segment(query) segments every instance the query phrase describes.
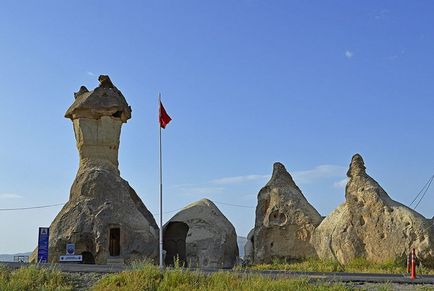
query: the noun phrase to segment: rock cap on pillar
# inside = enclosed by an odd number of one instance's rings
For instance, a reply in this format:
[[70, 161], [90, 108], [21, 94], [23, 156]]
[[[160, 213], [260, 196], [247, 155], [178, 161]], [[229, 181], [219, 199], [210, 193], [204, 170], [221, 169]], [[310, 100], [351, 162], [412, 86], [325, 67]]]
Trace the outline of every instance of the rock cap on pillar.
[[100, 83], [98, 87], [91, 91], [90, 91], [83, 85], [78, 92], [74, 93], [75, 101], [69, 108], [65, 114], [65, 117], [72, 120], [80, 118], [100, 119], [103, 116], [110, 116], [120, 118], [125, 124], [131, 117], [131, 108], [126, 101], [120, 90], [115, 87], [111, 81], [108, 75], [100, 75], [98, 79]]
[[101, 84], [90, 92], [85, 86], [81, 86], [80, 90], [74, 94], [75, 99], [73, 103], [67, 111], [65, 117], [73, 121], [75, 135], [80, 158], [80, 168], [87, 167], [95, 167], [116, 168], [112, 170], [118, 171], [118, 151], [122, 124], [127, 122], [131, 117], [131, 109], [120, 90], [115, 87], [107, 75], [100, 75], [98, 79]]

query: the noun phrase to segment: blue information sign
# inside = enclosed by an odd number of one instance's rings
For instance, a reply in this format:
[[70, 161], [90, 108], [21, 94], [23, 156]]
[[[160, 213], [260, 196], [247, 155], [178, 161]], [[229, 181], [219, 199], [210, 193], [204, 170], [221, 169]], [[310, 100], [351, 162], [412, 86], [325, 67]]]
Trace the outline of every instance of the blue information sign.
[[67, 243], [69, 244], [66, 244], [66, 255], [75, 255], [75, 244], [71, 243]]
[[49, 236], [49, 228], [44, 227], [40, 227], [39, 229], [38, 244], [38, 262], [41, 263], [47, 263], [48, 261], [48, 256]]

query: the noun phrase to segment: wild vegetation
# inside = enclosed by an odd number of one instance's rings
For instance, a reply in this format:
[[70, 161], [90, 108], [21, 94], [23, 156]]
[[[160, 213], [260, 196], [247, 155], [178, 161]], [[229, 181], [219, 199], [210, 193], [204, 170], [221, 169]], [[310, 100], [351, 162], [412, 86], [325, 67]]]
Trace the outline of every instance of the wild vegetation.
[[293, 290], [351, 290], [351, 287], [338, 283], [310, 283], [307, 278], [297, 279], [273, 279], [257, 275], [239, 275], [227, 272], [219, 272], [208, 275], [195, 271], [191, 271], [177, 267], [173, 269], [162, 272], [155, 266], [147, 263], [140, 265], [136, 265], [133, 269], [117, 274], [105, 276], [93, 288], [94, 291], [111, 290], [185, 290], [191, 291], [194, 290]]
[[73, 287], [69, 284], [65, 274], [55, 269], [44, 269], [33, 266], [25, 267], [15, 270], [11, 270], [1, 265], [0, 266], [0, 290], [5, 291], [39, 290], [73, 290]]
[[[98, 278], [89, 282], [85, 276], [78, 276], [88, 284], [79, 283], [80, 287], [89, 288], [94, 291], [111, 290], [186, 290], [190, 291], [199, 290], [300, 290], [353, 290], [355, 286], [350, 284], [318, 282], [312, 282], [307, 277], [295, 279], [291, 278], [273, 278], [262, 276], [258, 274], [239, 274], [221, 271], [211, 274], [207, 274], [182, 268], [178, 265], [171, 269], [167, 269], [163, 272], [156, 266], [148, 262], [134, 262], [129, 269], [121, 273], [105, 275], [102, 279]], [[19, 290], [75, 290], [77, 283], [72, 280], [71, 274], [65, 274], [54, 268], [50, 269], [39, 268], [35, 266], [24, 267], [17, 270], [11, 270], [0, 265], [0, 291]], [[252, 270], [273, 269], [297, 271], [330, 272], [344, 271], [348, 272], [391, 273], [402, 273], [406, 271], [397, 261], [389, 264], [374, 265], [361, 258], [346, 266], [342, 266], [335, 262], [326, 262], [314, 259], [310, 259], [302, 262], [290, 263], [276, 261], [269, 265], [259, 265], [248, 268]], [[370, 290], [393, 290], [393, 284], [381, 284], [367, 287]], [[421, 268], [418, 273], [433, 274], [433, 270], [428, 270]]]
[[[327, 261], [314, 258], [309, 258], [305, 260], [295, 261], [291, 262], [283, 260], [275, 260], [270, 264], [263, 264], [247, 267], [247, 269], [258, 270], [287, 270], [294, 271], [317, 272], [344, 272], [369, 273], [403, 274], [407, 272], [406, 267], [406, 262], [402, 259], [397, 259], [393, 261], [382, 263], [373, 263], [368, 261], [364, 258], [358, 258], [345, 265], [343, 265], [336, 261], [332, 260]], [[434, 274], [434, 269], [419, 266], [416, 271], [420, 274]]]

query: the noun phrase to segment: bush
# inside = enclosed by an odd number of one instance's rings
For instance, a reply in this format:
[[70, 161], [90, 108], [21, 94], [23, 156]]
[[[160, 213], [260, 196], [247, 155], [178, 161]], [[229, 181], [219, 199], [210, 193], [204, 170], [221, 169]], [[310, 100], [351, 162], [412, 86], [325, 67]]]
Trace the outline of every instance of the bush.
[[[306, 260], [300, 261], [287, 262], [280, 260], [274, 260], [272, 264], [261, 264], [248, 267], [248, 269], [257, 270], [285, 270], [307, 272], [345, 272], [368, 273], [376, 273], [399, 274], [406, 273], [406, 266], [402, 259], [399, 258], [393, 261], [380, 263], [374, 263], [369, 261], [364, 258], [357, 258], [345, 265], [343, 265], [334, 260], [321, 260], [317, 258], [307, 258]], [[418, 274], [434, 274], [434, 269], [430, 269], [426, 267], [418, 267]]]
[[0, 266], [0, 290], [4, 291], [13, 290], [72, 290], [72, 286], [66, 283], [66, 278], [64, 274], [54, 269], [47, 269], [37, 268], [36, 266], [24, 267], [17, 270], [13, 271], [4, 267]]
[[338, 262], [334, 260], [320, 260], [316, 258], [308, 258], [304, 260], [291, 261], [287, 262], [280, 260], [273, 260], [273, 264], [266, 264], [254, 265], [250, 267], [250, 269], [257, 270], [289, 270], [293, 271], [316, 272], [345, 272], [345, 267]]
[[244, 290], [248, 291], [271, 290], [351, 290], [343, 284], [323, 284], [311, 284], [306, 278], [298, 279], [290, 279], [286, 278], [274, 279], [258, 275], [242, 275], [225, 272], [219, 272], [211, 274], [206, 274], [177, 267], [163, 271], [152, 265], [143, 265], [142, 269], [137, 269], [137, 263], [134, 269], [113, 275], [108, 275], [100, 280], [93, 288], [94, 291], [107, 290], [160, 290], [164, 291], [175, 290], [183, 290], [187, 291], [202, 290]]
[[163, 277], [159, 269], [154, 266], [149, 264], [145, 264], [140, 267], [136, 264], [133, 270], [121, 272], [121, 273], [106, 276], [101, 279], [96, 285], [95, 290], [109, 290], [113, 289], [122, 290], [156, 290], [159, 284]]

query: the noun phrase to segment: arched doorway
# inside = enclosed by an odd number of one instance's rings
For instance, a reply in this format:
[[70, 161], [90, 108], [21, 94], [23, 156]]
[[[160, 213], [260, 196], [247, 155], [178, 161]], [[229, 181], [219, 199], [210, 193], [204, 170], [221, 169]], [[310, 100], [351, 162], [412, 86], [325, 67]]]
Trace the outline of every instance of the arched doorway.
[[189, 228], [188, 225], [182, 222], [169, 222], [169, 224], [165, 227], [163, 235], [163, 248], [166, 252], [165, 260], [165, 264], [173, 266], [174, 264], [174, 258], [179, 258], [179, 261], [182, 266], [187, 266], [186, 253], [186, 239]]
[[87, 251], [83, 252], [82, 253], [82, 264], [95, 264], [95, 259], [92, 253]]

